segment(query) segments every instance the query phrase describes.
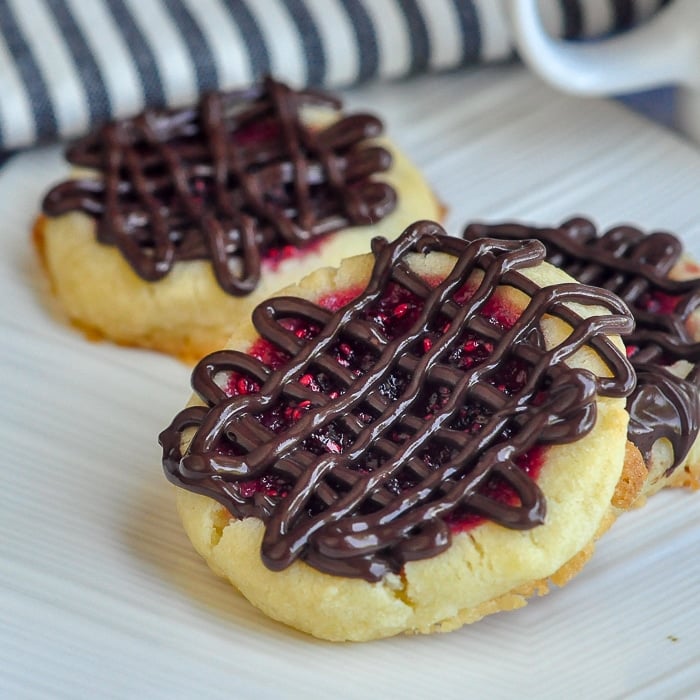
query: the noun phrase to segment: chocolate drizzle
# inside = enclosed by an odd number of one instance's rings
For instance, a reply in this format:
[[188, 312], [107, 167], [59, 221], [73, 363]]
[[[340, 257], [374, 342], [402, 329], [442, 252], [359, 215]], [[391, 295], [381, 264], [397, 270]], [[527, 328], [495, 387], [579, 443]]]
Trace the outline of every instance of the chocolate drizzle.
[[[625, 339], [638, 378], [636, 390], [628, 397], [628, 410], [630, 414], [629, 436], [648, 462], [653, 446], [659, 438], [667, 438], [673, 447], [674, 457], [668, 475], [683, 461], [697, 438], [700, 403], [700, 346], [688, 325], [689, 319], [700, 303], [700, 279], [674, 280], [668, 276], [683, 253], [681, 242], [673, 235], [663, 232], [647, 234], [631, 226], [617, 226], [600, 235], [591, 221], [578, 217], [565, 222], [558, 228], [539, 228], [510, 223], [497, 225], [471, 224], [463, 235], [468, 241], [490, 236], [509, 240], [538, 239], [546, 245], [548, 261], [564, 270], [581, 282], [606, 288], [619, 296], [627, 303], [635, 318], [636, 330]], [[681, 359], [694, 365], [686, 377], [679, 377], [668, 368]]]
[[256, 289], [265, 253], [285, 246], [302, 247], [324, 235], [349, 226], [375, 223], [396, 208], [395, 190], [372, 176], [389, 169], [392, 157], [387, 150], [366, 141], [381, 134], [383, 124], [374, 116], [363, 114], [343, 116], [324, 129], [305, 124], [300, 111], [309, 106], [340, 110], [339, 101], [318, 91], [296, 92], [268, 77], [260, 87], [245, 91], [205, 94], [197, 107], [171, 111], [149, 110], [136, 117], [106, 124], [98, 131], [76, 142], [66, 153], [70, 163], [96, 170], [101, 177], [69, 180], [53, 188], [44, 198], [43, 211], [53, 217], [77, 209], [97, 219], [97, 240], [118, 247], [137, 274], [149, 282], [165, 277], [178, 260], [210, 259], [219, 285], [231, 295], [245, 295]]
[[[301, 298], [277, 297], [258, 306], [252, 319], [265, 347], [281, 360], [267, 363], [248, 354], [224, 349], [201, 360], [192, 374], [193, 389], [205, 405], [186, 407], [160, 435], [166, 477], [177, 485], [219, 500], [236, 518], [257, 517], [266, 523], [261, 555], [267, 567], [280, 571], [298, 558], [326, 573], [377, 580], [389, 571], [398, 572], [406, 561], [430, 557], [448, 548], [451, 538], [449, 518], [472, 514], [518, 530], [544, 522], [546, 502], [536, 482], [518, 465], [533, 447], [575, 441], [595, 425], [597, 395], [625, 396], [635, 384], [632, 368], [607, 335], [630, 332], [633, 322], [623, 304], [612, 294], [575, 283], [541, 289], [517, 270], [537, 265], [545, 253], [539, 242], [514, 243], [484, 239], [471, 244], [446, 235], [436, 223], [418, 222], [391, 245], [381, 238], [373, 239], [374, 267], [367, 289], [335, 312]], [[407, 255], [440, 251], [456, 257], [454, 269], [444, 280], [428, 282], [412, 271]], [[607, 378], [567, 366], [565, 360], [584, 344], [595, 349], [611, 371]], [[492, 309], [502, 303], [503, 284], [527, 294], [524, 308], [508, 324], [494, 319]], [[400, 293], [416, 302], [396, 305], [394, 315], [407, 314], [404, 328], [392, 333], [376, 309], [388, 295]], [[574, 330], [556, 346], [546, 349], [540, 323], [545, 313], [562, 319]], [[490, 351], [470, 366], [454, 362], [455, 352], [470, 343], [484, 345]], [[583, 320], [568, 304], [603, 305], [613, 313]], [[491, 497], [488, 485], [504, 482], [516, 497], [510, 500]], [[342, 360], [351, 347], [362, 360], [350, 367]], [[247, 391], [239, 396], [230, 390], [232, 379]], [[250, 485], [265, 481], [275, 489], [250, 489]], [[312, 384], [312, 376], [326, 383], [325, 392]], [[467, 412], [481, 423], [462, 421]]]

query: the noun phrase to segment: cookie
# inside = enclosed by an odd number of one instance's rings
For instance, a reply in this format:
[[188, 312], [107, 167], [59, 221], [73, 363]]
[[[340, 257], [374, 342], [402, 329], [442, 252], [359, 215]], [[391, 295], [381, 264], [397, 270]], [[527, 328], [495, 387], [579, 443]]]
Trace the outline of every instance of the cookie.
[[465, 228], [464, 237], [468, 240], [490, 237], [509, 240], [539, 239], [547, 248], [547, 260], [582, 282], [611, 290], [626, 302], [635, 318], [636, 330], [625, 338], [628, 355], [637, 375], [637, 386], [626, 401], [630, 415], [629, 440], [640, 452], [648, 472], [642, 498], [668, 486], [700, 488], [700, 443], [698, 436], [700, 405], [700, 267], [684, 253], [682, 242], [675, 236], [666, 232], [646, 233], [632, 226], [617, 226], [600, 233], [592, 222], [577, 216], [554, 228], [536, 227], [513, 223], [493, 225], [473, 224]]
[[498, 611], [521, 607], [530, 596], [563, 584], [583, 567], [597, 538], [636, 496], [625, 462], [627, 418], [625, 399], [635, 381], [618, 334], [632, 330], [631, 315], [615, 295], [579, 284], [543, 261], [544, 247], [538, 242], [465, 241], [449, 236], [435, 223], [424, 221], [411, 226], [395, 242], [374, 238], [371, 254], [347, 259], [337, 269], [321, 269], [257, 307], [250, 320], [242, 319], [228, 347], [201, 360], [193, 371], [194, 398], [160, 435], [165, 475], [177, 487], [178, 509], [189, 539], [215, 572], [228, 579], [254, 605], [274, 619], [327, 640], [368, 640], [404, 633], [448, 631]]
[[194, 360], [224, 344], [236, 319], [248, 316], [259, 302], [278, 289], [297, 280], [320, 266], [338, 264], [343, 257], [367, 252], [373, 235], [389, 236], [420, 217], [440, 217], [440, 205], [416, 167], [384, 135], [381, 120], [367, 113], [344, 114], [337, 98], [315, 91], [296, 91], [271, 79], [247, 91], [206, 94], [195, 107], [171, 111], [149, 110], [135, 117], [110, 123], [69, 147], [66, 157], [76, 168], [72, 178], [48, 191], [33, 236], [54, 294], [69, 319], [93, 338], [106, 338], [121, 344], [146, 347]]

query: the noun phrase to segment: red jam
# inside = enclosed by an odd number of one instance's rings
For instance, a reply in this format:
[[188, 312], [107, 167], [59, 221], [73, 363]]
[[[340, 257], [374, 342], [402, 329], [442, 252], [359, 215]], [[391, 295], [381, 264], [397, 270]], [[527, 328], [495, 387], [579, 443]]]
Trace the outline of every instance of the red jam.
[[670, 314], [674, 313], [677, 305], [680, 300], [679, 296], [667, 294], [659, 290], [654, 291], [643, 294], [636, 300], [635, 305], [641, 309], [652, 313], [661, 314]]
[[240, 146], [256, 146], [261, 143], [273, 141], [277, 140], [281, 138], [281, 128], [278, 120], [274, 119], [256, 119], [248, 122], [235, 131], [232, 137], [233, 142]]
[[[676, 309], [682, 297], [677, 295], [671, 295], [659, 290], [654, 290], [645, 293], [639, 296], [634, 303], [636, 307], [644, 311], [662, 316], [670, 316], [676, 313]], [[662, 366], [667, 366], [674, 363], [677, 359], [665, 353], [660, 353], [654, 360], [655, 364]], [[627, 344], [626, 349], [626, 354], [629, 359], [634, 359], [640, 349], [639, 345], [631, 344]]]
[[311, 253], [319, 254], [326, 236], [317, 236], [306, 245], [302, 247], [291, 245], [285, 245], [281, 247], [273, 247], [266, 250], [263, 256], [264, 263], [267, 268], [272, 271], [277, 271], [282, 263], [291, 259], [300, 259]]
[[[389, 338], [395, 338], [405, 333], [421, 313], [423, 301], [398, 284], [390, 284], [385, 295], [365, 311], [365, 317], [377, 324]], [[468, 330], [444, 361], [453, 366], [468, 370], [486, 361], [494, 350], [494, 343]], [[339, 424], [331, 423], [311, 434], [304, 442], [304, 448], [317, 455], [342, 453], [352, 442], [353, 437], [345, 432]], [[287, 400], [259, 415], [258, 419], [272, 432], [281, 432], [300, 419], [311, 406], [310, 400], [296, 402]], [[366, 373], [374, 361], [372, 350], [340, 340], [331, 352], [338, 363], [359, 377]], [[521, 390], [529, 376], [528, 366], [522, 360], [510, 359], [491, 377], [492, 385], [510, 396]], [[285, 497], [291, 485], [275, 475], [238, 484], [239, 494], [246, 499], [259, 494], [272, 497]], [[490, 410], [476, 404], [465, 404], [450, 425], [451, 429], [477, 433], [489, 422]], [[427, 385], [417, 404], [424, 420], [430, 420], [450, 399], [450, 388], [443, 386]], [[514, 324], [518, 316], [517, 310], [496, 299], [487, 303], [481, 313], [488, 322], [505, 331]], [[247, 352], [274, 370], [290, 359], [287, 354], [266, 340], [258, 339]], [[343, 387], [335, 385], [322, 371], [307, 372], [297, 379], [300, 384], [334, 399], [343, 393]], [[413, 351], [418, 356], [427, 353], [450, 325], [449, 318], [438, 318]], [[544, 461], [545, 447], [535, 446], [518, 459], [518, 464], [531, 478], [536, 478]], [[379, 389], [386, 401], [395, 400], [401, 395], [410, 377], [397, 370], [391, 374]], [[484, 488], [483, 494], [511, 505], [517, 505], [517, 496], [510, 486], [493, 477]], [[226, 389], [229, 395], [244, 395], [258, 392], [260, 387], [257, 381], [239, 374], [231, 374]], [[454, 532], [465, 531], [483, 522], [483, 518], [471, 512], [456, 511], [446, 520]], [[438, 469], [450, 456], [450, 449], [432, 442], [420, 457], [430, 469]], [[363, 289], [354, 288], [322, 297], [319, 304], [333, 312], [358, 296]], [[300, 338], [311, 339], [321, 331], [318, 326], [298, 319], [286, 319], [281, 322]], [[397, 494], [416, 485], [416, 476], [406, 469], [387, 484], [388, 489]], [[370, 449], [365, 455], [360, 471], [367, 474], [381, 467], [382, 458]], [[398, 445], [411, 438], [408, 433], [395, 431], [387, 436]], [[473, 286], [455, 294], [455, 301], [464, 302], [474, 290]], [[360, 420], [369, 424], [375, 419], [371, 414], [356, 413]]]
[[[260, 144], [273, 143], [282, 140], [282, 133], [280, 123], [277, 119], [268, 119], [266, 120], [254, 120], [243, 126], [233, 134], [233, 141], [240, 146], [250, 146], [259, 150], [265, 147]], [[263, 254], [263, 260], [266, 267], [272, 271], [276, 271], [283, 262], [292, 259], [299, 259], [311, 253], [319, 253], [326, 236], [316, 236], [304, 247], [289, 244], [266, 249]]]
[[[538, 477], [545, 460], [546, 450], [543, 446], [536, 445], [518, 459], [517, 464], [528, 476], [534, 480]], [[518, 505], [518, 497], [514, 490], [507, 483], [493, 478], [485, 487], [484, 494], [493, 499], [511, 505]], [[452, 533], [465, 532], [482, 523], [484, 519], [477, 514], [461, 512], [457, 510], [449, 515], [446, 519]]]

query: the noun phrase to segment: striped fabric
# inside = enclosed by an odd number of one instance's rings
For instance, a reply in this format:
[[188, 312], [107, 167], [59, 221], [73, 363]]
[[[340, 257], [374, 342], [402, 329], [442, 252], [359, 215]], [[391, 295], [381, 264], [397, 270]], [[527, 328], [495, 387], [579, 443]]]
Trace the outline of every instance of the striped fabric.
[[[239, 87], [269, 73], [288, 82], [338, 88], [377, 78], [394, 79], [424, 71], [449, 69], [512, 58], [513, 50], [500, 0], [0, 0], [0, 152], [54, 139], [77, 136], [105, 119], [134, 113], [146, 106], [183, 105], [207, 89]], [[548, 27], [557, 34], [572, 38], [625, 29], [655, 12], [666, 0], [542, 0]]]

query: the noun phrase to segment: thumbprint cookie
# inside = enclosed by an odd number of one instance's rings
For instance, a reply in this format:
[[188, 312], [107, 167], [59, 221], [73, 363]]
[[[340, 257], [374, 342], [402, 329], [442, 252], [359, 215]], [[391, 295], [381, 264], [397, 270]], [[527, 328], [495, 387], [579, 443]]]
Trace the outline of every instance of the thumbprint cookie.
[[418, 170], [383, 133], [382, 121], [368, 113], [344, 113], [338, 98], [312, 90], [296, 91], [268, 77], [257, 87], [235, 92], [205, 94], [196, 106], [173, 110], [148, 110], [137, 116], [109, 123], [69, 146], [66, 156], [75, 169], [70, 179], [53, 187], [46, 195], [32, 235], [55, 296], [70, 321], [93, 338], [106, 338], [118, 343], [155, 349], [193, 361], [222, 345], [230, 334], [232, 320], [247, 317], [259, 302], [318, 267], [338, 264], [343, 257], [367, 252], [373, 235], [387, 236], [421, 217], [441, 217], [440, 206]]
[[513, 240], [537, 239], [545, 244], [547, 260], [581, 282], [606, 288], [616, 294], [627, 304], [635, 319], [635, 331], [625, 338], [627, 354], [637, 374], [637, 386], [626, 401], [630, 419], [628, 432], [630, 443], [636, 447], [647, 471], [640, 501], [666, 486], [689, 487], [697, 490], [700, 486], [700, 442], [698, 438], [700, 403], [700, 268], [684, 250], [681, 240], [671, 233], [660, 231], [646, 233], [633, 226], [623, 225], [599, 232], [590, 220], [576, 216], [557, 227], [544, 228], [512, 223], [494, 225], [472, 224], [465, 229], [464, 237], [469, 240], [485, 237]]
[[165, 475], [176, 487], [178, 511], [193, 546], [217, 574], [228, 579], [249, 601], [270, 617], [322, 639], [363, 641], [405, 633], [447, 632], [496, 612], [522, 607], [529, 597], [568, 582], [586, 563], [597, 539], [638, 494], [630, 492], [625, 455], [628, 417], [624, 402], [634, 386], [634, 374], [619, 336], [632, 330], [633, 320], [624, 304], [612, 293], [576, 282], [544, 261], [544, 245], [535, 241], [464, 240], [446, 235], [438, 224], [420, 220], [392, 242], [375, 237], [371, 253], [347, 259], [337, 268], [320, 269], [257, 306], [249, 319], [241, 318], [228, 346], [203, 358], [192, 371], [193, 398], [160, 435]]

